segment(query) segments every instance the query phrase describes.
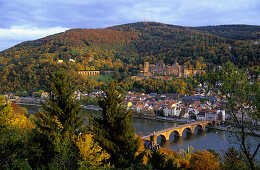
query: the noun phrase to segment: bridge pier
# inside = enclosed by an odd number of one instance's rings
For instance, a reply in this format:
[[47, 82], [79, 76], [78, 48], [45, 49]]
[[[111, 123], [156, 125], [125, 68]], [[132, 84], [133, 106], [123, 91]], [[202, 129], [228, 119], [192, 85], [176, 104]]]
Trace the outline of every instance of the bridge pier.
[[152, 140], [151, 141], [155, 144], [157, 144], [157, 136], [153, 135], [155, 136], [152, 136]]

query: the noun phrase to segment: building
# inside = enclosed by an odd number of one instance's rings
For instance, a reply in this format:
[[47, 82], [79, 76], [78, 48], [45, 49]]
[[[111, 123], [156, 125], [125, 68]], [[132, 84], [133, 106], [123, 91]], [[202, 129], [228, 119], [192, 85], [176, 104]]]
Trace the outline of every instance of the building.
[[59, 60], [58, 59], [57, 64], [59, 64], [63, 63], [63, 60]]
[[75, 64], [75, 60], [70, 58], [69, 61], [70, 62], [74, 62]]
[[140, 73], [144, 76], [170, 76], [185, 77], [189, 77], [190, 75], [194, 76], [197, 74], [201, 74], [205, 73], [205, 70], [198, 70], [194, 69], [190, 70], [186, 68], [187, 67], [183, 65], [179, 65], [178, 62], [175, 62], [173, 65], [169, 66], [165, 65], [165, 63], [161, 62], [156, 63], [155, 65], [151, 64], [148, 63], [150, 62], [144, 62], [144, 68], [143, 73]]

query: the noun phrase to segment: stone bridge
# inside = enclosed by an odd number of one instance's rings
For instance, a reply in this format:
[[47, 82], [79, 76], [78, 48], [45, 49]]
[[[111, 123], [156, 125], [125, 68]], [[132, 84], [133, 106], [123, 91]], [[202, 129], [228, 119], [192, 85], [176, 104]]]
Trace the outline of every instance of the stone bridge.
[[83, 76], [96, 75], [104, 73], [104, 74], [113, 73], [113, 71], [107, 70], [105, 71], [79, 71], [76, 73], [83, 75]]
[[78, 71], [78, 74], [84, 75], [88, 75], [86, 76], [91, 75], [95, 75], [100, 74], [100, 71]]
[[207, 125], [214, 126], [216, 126], [220, 124], [220, 122], [210, 121], [203, 121], [199, 122], [196, 122], [188, 124], [185, 124], [177, 127], [173, 127], [165, 129], [158, 131], [146, 136], [143, 136], [142, 139], [145, 140], [151, 141], [155, 144], [157, 144], [157, 138], [158, 136], [162, 136], [162, 140], [169, 140], [170, 135], [171, 135], [173, 132], [175, 136], [182, 136], [183, 131], [186, 129], [186, 132], [189, 133], [194, 133], [196, 127], [198, 127], [198, 130], [204, 131]]

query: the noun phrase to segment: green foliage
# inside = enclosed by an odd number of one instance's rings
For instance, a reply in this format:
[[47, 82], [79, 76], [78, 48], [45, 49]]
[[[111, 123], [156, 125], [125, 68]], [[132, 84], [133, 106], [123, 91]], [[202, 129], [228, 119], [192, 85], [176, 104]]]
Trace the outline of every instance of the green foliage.
[[234, 148], [234, 147], [230, 147], [224, 154], [222, 160], [223, 161], [221, 165], [221, 169], [226, 170], [238, 170], [247, 169], [250, 167], [247, 167], [244, 155], [239, 151]]
[[158, 116], [165, 116], [163, 110], [162, 109], [160, 110], [154, 110], [154, 114]]
[[70, 80], [65, 72], [56, 72], [53, 77], [51, 89], [49, 93], [49, 97], [47, 98], [45, 103], [42, 103], [43, 111], [36, 113], [37, 122], [40, 132], [44, 135], [46, 135], [48, 143], [51, 143], [52, 149], [53, 150], [49, 150], [47, 154], [53, 155], [52, 161], [48, 164], [51, 169], [75, 169], [78, 167], [77, 162], [77, 158], [78, 150], [76, 145], [74, 141], [74, 137], [77, 133], [82, 128], [82, 124], [81, 113], [82, 109], [80, 105], [81, 103], [80, 101], [76, 101], [74, 94], [75, 90], [71, 87]]
[[23, 91], [22, 94], [23, 97], [27, 97], [29, 95], [27, 91]]
[[83, 98], [82, 101], [84, 104], [89, 105], [98, 105], [98, 99], [96, 97], [92, 97], [88, 95], [88, 96]]
[[50, 169], [77, 169], [78, 167], [76, 157], [78, 157], [77, 147], [76, 146], [72, 140], [71, 135], [67, 132], [66, 132], [63, 134], [62, 135], [59, 133], [54, 132], [50, 138], [51, 141], [54, 146], [54, 158], [50, 164], [49, 163]]
[[193, 29], [201, 31], [205, 33], [208, 33], [219, 36], [229, 39], [236, 40], [255, 40], [260, 39], [259, 30], [260, 32], [260, 26], [252, 25], [221, 25], [217, 26], [209, 26], [195, 27], [191, 27], [191, 29]]
[[96, 140], [100, 143], [101, 147], [107, 151], [111, 156], [109, 160], [111, 164], [117, 167], [125, 167], [130, 166], [131, 163], [135, 163], [135, 155], [138, 150], [139, 146], [139, 141], [135, 134], [133, 126], [132, 121], [133, 116], [130, 110], [127, 110], [123, 107], [124, 97], [115, 90], [115, 86], [113, 82], [112, 82], [109, 87], [105, 92], [103, 96], [99, 97], [99, 106], [103, 109], [102, 113], [102, 117], [92, 119], [92, 125], [93, 127], [92, 132], [94, 133]]
[[22, 109], [18, 108], [14, 108], [11, 103], [7, 104], [4, 96], [0, 96], [0, 169], [30, 169], [31, 167], [28, 162], [29, 155], [27, 151], [29, 149], [27, 141], [28, 141], [28, 129], [30, 129], [31, 124], [27, 121], [29, 121], [25, 115]]
[[99, 82], [110, 82], [112, 77], [112, 73], [107, 73], [109, 74], [104, 74], [96, 75], [92, 76], [93, 78]]
[[94, 135], [88, 134], [80, 134], [77, 139], [76, 144], [79, 149], [80, 158], [78, 162], [78, 163], [80, 167], [79, 169], [95, 169], [99, 168], [103, 165], [105, 164], [108, 168], [109, 166], [109, 164], [107, 164], [107, 159], [111, 156], [103, 150], [102, 149], [97, 142], [94, 141], [93, 136]]
[[[260, 142], [255, 143], [248, 141], [248, 134], [254, 134], [257, 129], [260, 116], [259, 107], [259, 91], [258, 82], [252, 82], [255, 84], [251, 85], [247, 77], [245, 70], [237, 68], [234, 64], [229, 62], [222, 66], [217, 75], [216, 78], [213, 82], [219, 81], [222, 84], [219, 88], [221, 95], [223, 99], [221, 100], [226, 100], [225, 105], [228, 112], [231, 116], [232, 130], [232, 135], [235, 139], [236, 143], [239, 143], [241, 149], [251, 169], [255, 169], [255, 161], [254, 159], [260, 147]], [[254, 148], [250, 146], [257, 146]], [[211, 84], [214, 85], [214, 83]]]
[[30, 165], [33, 169], [38, 169], [36, 168], [43, 169], [47, 168], [50, 163], [52, 163], [55, 155], [54, 146], [53, 142], [50, 140], [50, 136], [49, 136], [46, 134], [41, 133], [38, 129], [33, 129], [29, 134], [28, 139], [26, 142], [27, 147], [26, 151], [28, 155], [28, 161]]
[[259, 52], [260, 44], [254, 44], [255, 41], [244, 41], [238, 40], [233, 43], [233, 46], [232, 51], [231, 51], [234, 56], [236, 56], [236, 62], [239, 67], [249, 67], [258, 66], [259, 68], [260, 62], [260, 54]]
[[74, 96], [75, 88], [72, 87], [70, 81], [67, 76], [65, 72], [56, 72], [52, 83], [52, 87], [48, 97], [45, 103], [42, 103], [43, 111], [36, 114], [39, 120], [40, 120], [39, 125], [41, 129], [51, 131], [56, 131], [56, 133], [59, 128], [63, 132], [69, 131], [70, 133], [74, 134], [79, 131], [82, 126], [82, 121], [80, 115], [82, 109], [81, 105], [81, 101], [77, 101]]
[[[147, 80], [136, 81], [133, 83], [132, 88], [133, 89], [138, 92], [153, 93], [169, 93], [186, 94], [191, 94], [193, 90], [193, 87], [191, 83], [187, 84], [186, 81], [185, 81], [181, 79], [170, 80], [152, 79], [145, 79]], [[125, 81], [121, 83], [125, 83]]]
[[171, 170], [178, 169], [178, 162], [175, 158], [167, 157], [169, 156], [163, 153], [158, 150], [153, 151], [149, 156], [149, 160], [148, 163], [152, 165], [153, 169], [158, 169], [156, 170], [163, 169], [167, 169]]
[[[107, 70], [111, 70], [115, 71], [114, 77], [122, 81], [126, 77], [122, 74], [131, 75], [136, 75], [140, 70], [144, 61], [148, 61], [154, 63], [161, 60], [168, 64], [172, 64], [177, 60], [180, 64], [184, 64], [192, 68], [203, 68], [205, 62], [209, 66], [220, 65], [228, 61], [232, 61], [241, 66], [248, 66], [253, 67], [259, 64], [259, 45], [255, 44], [249, 37], [242, 41], [231, 42], [227, 43], [227, 39], [213, 35], [214, 31], [209, 34], [201, 33], [189, 28], [150, 22], [135, 23], [101, 29], [72, 29], [60, 34], [46, 37], [38, 40], [22, 43], [0, 53], [0, 67], [1, 87], [0, 92], [13, 92], [26, 90], [29, 94], [40, 89], [46, 90], [50, 84], [49, 78], [54, 71], [61, 68], [66, 70], [72, 74], [74, 78], [73, 83], [81, 85], [78, 90], [85, 91], [103, 86], [101, 82], [106, 78], [91, 79], [87, 76], [82, 76], [77, 74], [77, 70], [97, 70], [102, 71]], [[246, 26], [250, 35], [259, 36], [254, 26]], [[65, 61], [61, 64], [57, 64], [58, 59]], [[75, 63], [69, 61], [70, 58], [75, 59]], [[233, 31], [228, 31], [227, 34], [231, 35]], [[238, 34], [237, 37], [243, 37], [243, 34]], [[223, 28], [213, 27], [217, 30]], [[228, 49], [232, 45], [232, 50]], [[253, 72], [257, 69], [252, 69]]]
[[194, 113], [190, 115], [190, 119], [196, 120], [196, 115]]
[[16, 91], [15, 94], [15, 96], [20, 96], [21, 94], [21, 92], [20, 91]]

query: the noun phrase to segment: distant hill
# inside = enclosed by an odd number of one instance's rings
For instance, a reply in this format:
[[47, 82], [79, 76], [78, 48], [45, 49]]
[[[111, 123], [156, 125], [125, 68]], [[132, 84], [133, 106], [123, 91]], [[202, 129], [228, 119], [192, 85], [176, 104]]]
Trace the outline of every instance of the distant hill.
[[[151, 63], [162, 61], [168, 64], [172, 64], [176, 61], [191, 68], [199, 67], [199, 63], [205, 63], [210, 67], [224, 63], [228, 61], [232, 61], [241, 67], [253, 67], [259, 65], [259, 45], [253, 43], [257, 40], [260, 42], [258, 32], [259, 26], [223, 26], [190, 28], [153, 22], [138, 22], [129, 24], [110, 27], [102, 29], [72, 29], [65, 32], [49, 36], [33, 41], [24, 42], [17, 45], [0, 53], [0, 92], [8, 91], [16, 91], [46, 89], [49, 85], [49, 80], [51, 73], [58, 69], [64, 69], [71, 73], [75, 79], [75, 83], [80, 85], [81, 91], [88, 89], [93, 89], [103, 84], [88, 77], [84, 77], [77, 74], [76, 70], [109, 70], [118, 71], [125, 74], [122, 78], [131, 75], [135, 75], [142, 67], [143, 61], [148, 61]], [[63, 63], [57, 64], [57, 60], [63, 60]], [[73, 59], [77, 62], [69, 62], [69, 59]], [[240, 34], [242, 38], [239, 38]]]
[[200, 31], [204, 33], [208, 33], [222, 37], [233, 40], [256, 40], [260, 39], [260, 26], [252, 25], [221, 25], [217, 26], [208, 26], [194, 27], [190, 27], [191, 29]]

